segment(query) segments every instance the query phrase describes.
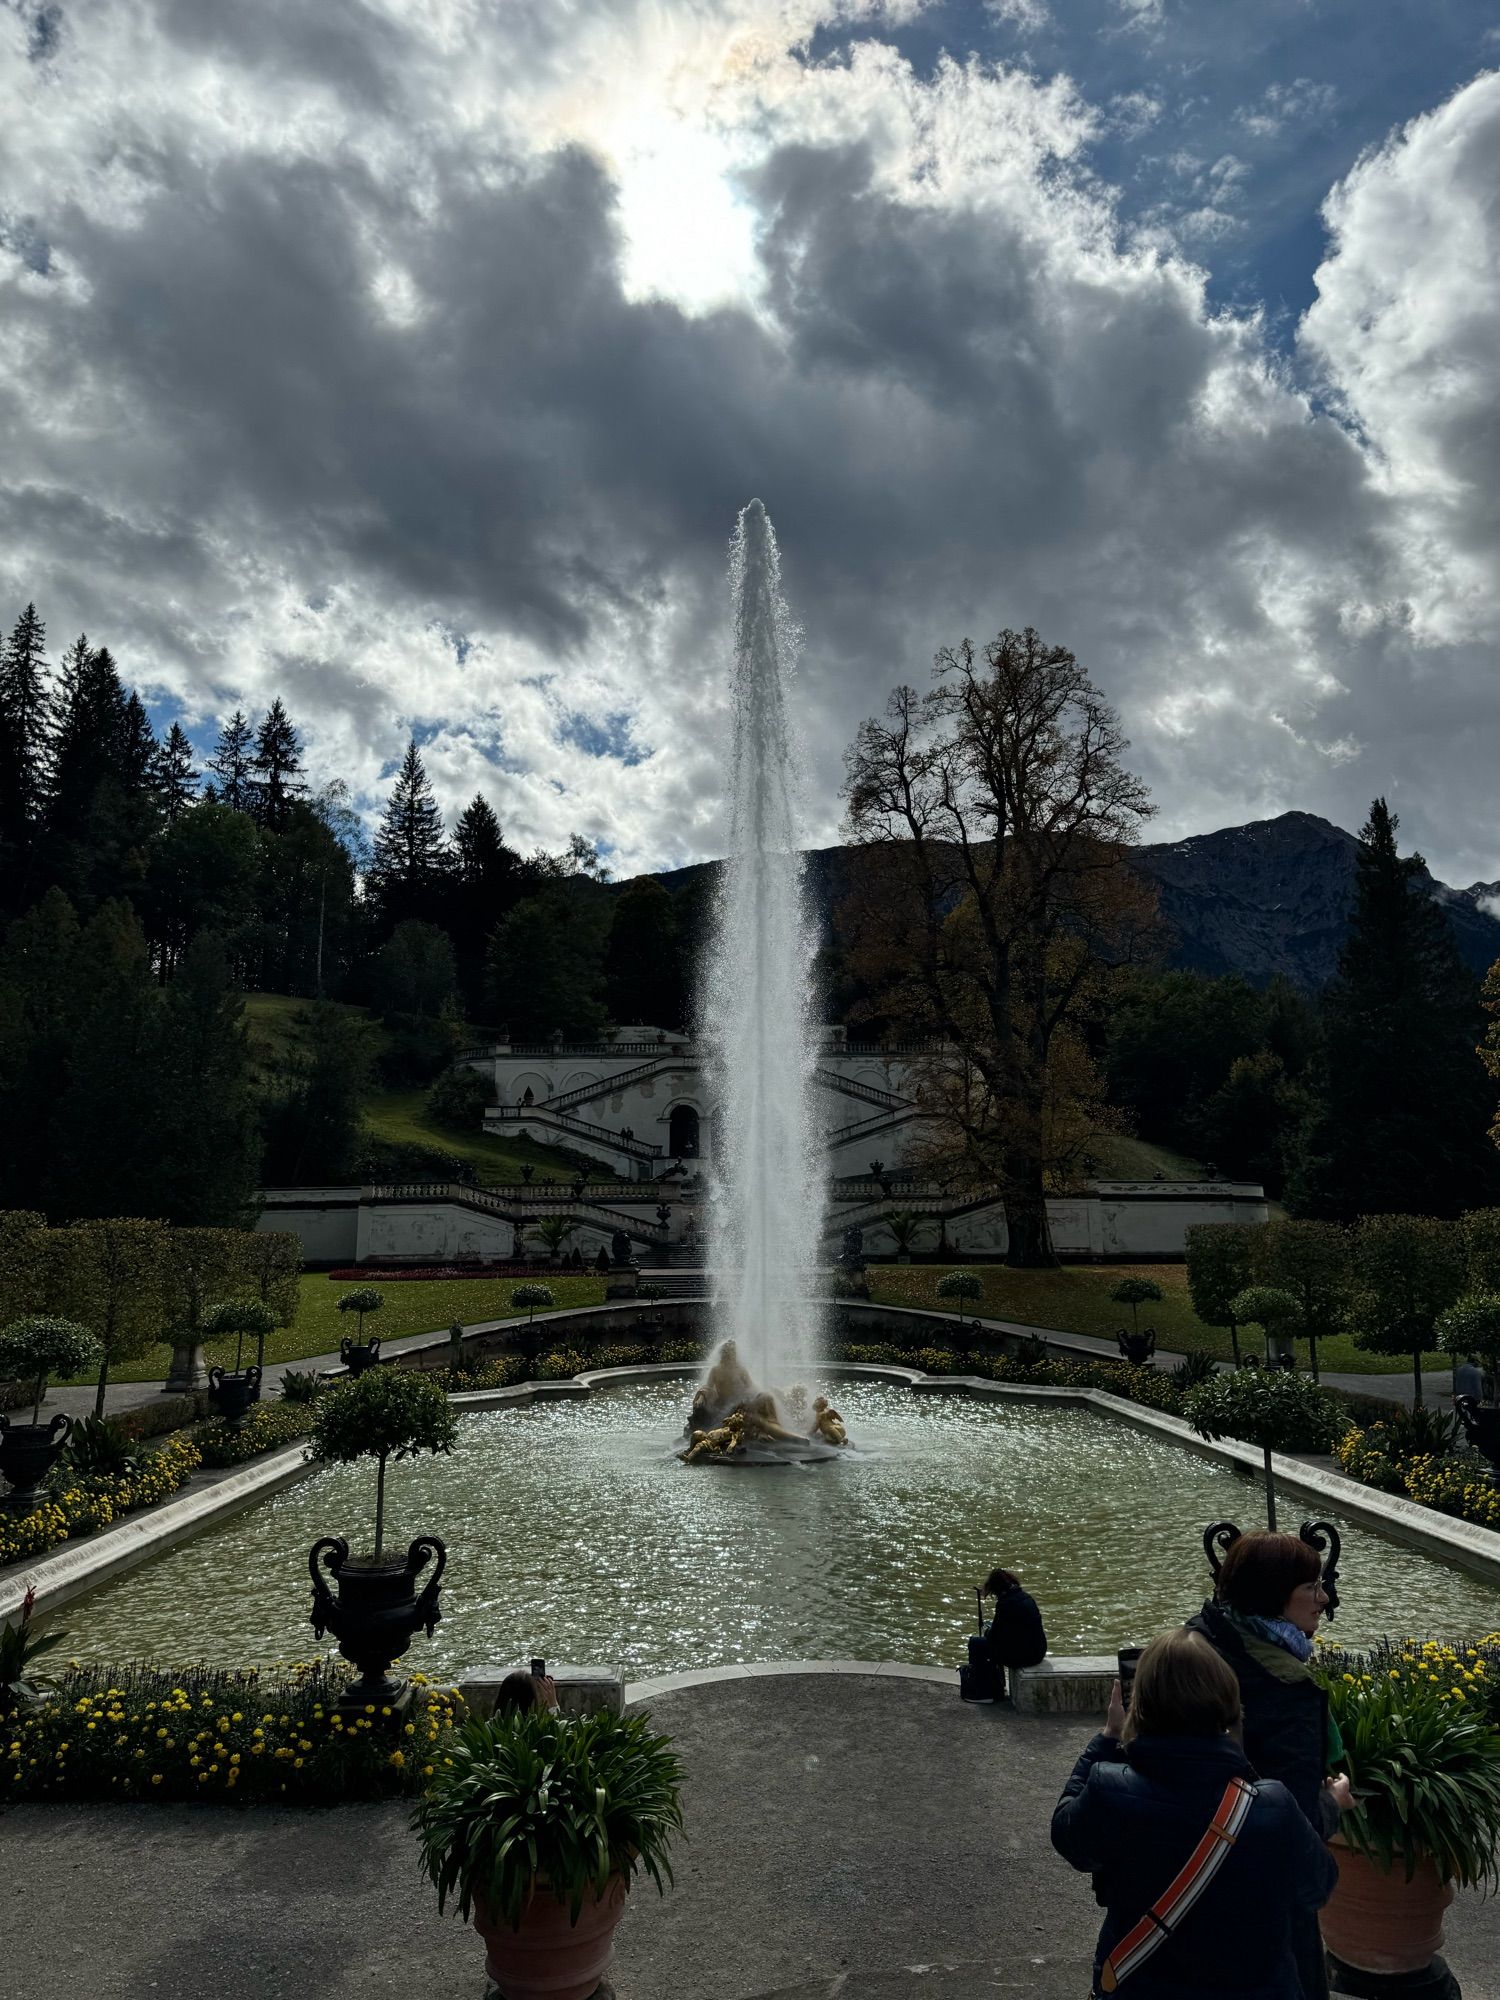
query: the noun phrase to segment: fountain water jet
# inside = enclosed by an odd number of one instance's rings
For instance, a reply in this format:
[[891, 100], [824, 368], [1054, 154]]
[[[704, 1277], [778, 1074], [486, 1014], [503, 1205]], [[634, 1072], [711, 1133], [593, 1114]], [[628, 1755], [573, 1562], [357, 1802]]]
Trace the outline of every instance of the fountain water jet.
[[743, 509], [731, 545], [730, 577], [734, 616], [731, 854], [722, 873], [700, 1007], [719, 1133], [712, 1159], [711, 1263], [716, 1275], [715, 1340], [732, 1339], [757, 1386], [775, 1389], [804, 1377], [818, 1351], [821, 1313], [811, 1295], [820, 1246], [825, 1198], [824, 1169], [813, 1110], [815, 932], [803, 889], [801, 775], [788, 698], [800, 636], [781, 595], [779, 554], [772, 525], [760, 500]]

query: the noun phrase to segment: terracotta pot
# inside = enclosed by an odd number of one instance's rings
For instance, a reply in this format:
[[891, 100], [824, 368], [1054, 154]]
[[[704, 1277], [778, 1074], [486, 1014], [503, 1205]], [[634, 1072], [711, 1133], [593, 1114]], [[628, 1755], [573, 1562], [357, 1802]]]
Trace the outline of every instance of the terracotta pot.
[[1339, 1866], [1339, 1880], [1319, 1919], [1325, 1944], [1338, 1960], [1360, 1970], [1388, 1974], [1418, 1972], [1429, 1964], [1444, 1942], [1443, 1914], [1455, 1894], [1451, 1884], [1442, 1880], [1433, 1862], [1422, 1859], [1410, 1883], [1400, 1863], [1389, 1873], [1336, 1838], [1332, 1843]]
[[626, 1908], [626, 1883], [621, 1875], [611, 1877], [602, 1896], [585, 1895], [576, 1924], [571, 1924], [568, 1905], [557, 1901], [545, 1887], [537, 1886], [523, 1914], [519, 1930], [492, 1920], [482, 1904], [476, 1902], [472, 1924], [486, 1944], [486, 1970], [503, 2000], [587, 2000], [596, 1993], [611, 1957], [614, 1934]]

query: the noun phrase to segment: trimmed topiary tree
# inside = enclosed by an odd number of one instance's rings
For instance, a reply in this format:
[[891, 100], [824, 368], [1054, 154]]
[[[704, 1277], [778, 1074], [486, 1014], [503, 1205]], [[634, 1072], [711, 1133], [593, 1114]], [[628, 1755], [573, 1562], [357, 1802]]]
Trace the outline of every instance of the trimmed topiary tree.
[[362, 1287], [343, 1294], [337, 1302], [337, 1310], [341, 1313], [352, 1312], [357, 1315], [357, 1340], [363, 1345], [365, 1338], [363, 1330], [365, 1318], [380, 1311], [384, 1304], [383, 1294], [373, 1287]]
[[1279, 1287], [1264, 1285], [1250, 1285], [1240, 1292], [1231, 1303], [1238, 1324], [1261, 1324], [1265, 1339], [1265, 1360], [1268, 1366], [1273, 1364], [1284, 1339], [1289, 1339], [1297, 1318], [1297, 1300], [1293, 1294]]
[[531, 1325], [536, 1309], [552, 1309], [555, 1304], [555, 1296], [547, 1284], [533, 1282], [518, 1285], [512, 1288], [509, 1297], [512, 1308], [518, 1311], [524, 1308], [527, 1312], [527, 1325]]
[[239, 1297], [220, 1302], [210, 1307], [203, 1317], [202, 1330], [205, 1338], [226, 1338], [232, 1335], [236, 1338], [235, 1373], [241, 1371], [243, 1342], [246, 1335], [253, 1335], [257, 1341], [257, 1367], [264, 1367], [264, 1341], [278, 1324], [275, 1307], [255, 1297]]
[[1258, 1274], [1267, 1283], [1292, 1295], [1297, 1307], [1295, 1325], [1287, 1331], [1308, 1341], [1311, 1368], [1315, 1382], [1318, 1378], [1317, 1338], [1338, 1332], [1347, 1312], [1351, 1285], [1349, 1237], [1338, 1224], [1319, 1220], [1279, 1219], [1264, 1225], [1257, 1249]]
[[1457, 1359], [1475, 1355], [1492, 1384], [1500, 1375], [1500, 1292], [1474, 1292], [1466, 1295], [1440, 1315], [1434, 1328], [1440, 1347]]
[[1132, 1314], [1132, 1336], [1138, 1335], [1138, 1311], [1141, 1304], [1163, 1301], [1164, 1295], [1160, 1287], [1152, 1280], [1133, 1277], [1128, 1277], [1119, 1282], [1109, 1294], [1112, 1302], [1128, 1306]]
[[1363, 1217], [1355, 1226], [1352, 1242], [1354, 1293], [1347, 1318], [1357, 1345], [1369, 1351], [1412, 1357], [1415, 1406], [1423, 1404], [1422, 1355], [1436, 1344], [1436, 1321], [1465, 1290], [1466, 1257], [1464, 1240], [1456, 1224], [1429, 1216], [1392, 1214]]
[[1204, 1325], [1228, 1327], [1235, 1367], [1239, 1367], [1241, 1359], [1238, 1337], [1239, 1321], [1232, 1308], [1237, 1295], [1250, 1285], [1254, 1277], [1252, 1233], [1248, 1227], [1235, 1224], [1197, 1224], [1186, 1231], [1186, 1265], [1189, 1294], [1195, 1315]]
[[[983, 1296], [983, 1282], [977, 1274], [969, 1270], [954, 1270], [941, 1278], [936, 1287], [936, 1295], [939, 1299], [966, 1302], [979, 1301]], [[961, 1304], [955, 1316], [962, 1320]]]
[[388, 1460], [450, 1451], [456, 1436], [456, 1421], [441, 1386], [421, 1372], [391, 1366], [374, 1369], [331, 1390], [320, 1400], [312, 1438], [312, 1457], [324, 1463], [346, 1463], [369, 1457], [378, 1461], [374, 1556], [378, 1558], [384, 1550], [385, 1480]]
[[1278, 1451], [1329, 1452], [1350, 1426], [1349, 1417], [1331, 1396], [1302, 1375], [1251, 1368], [1219, 1373], [1187, 1394], [1183, 1412], [1198, 1434], [1210, 1439], [1233, 1438], [1262, 1448], [1269, 1529], [1276, 1530], [1277, 1518], [1272, 1453]]
[[90, 1329], [73, 1320], [46, 1315], [34, 1315], [13, 1321], [0, 1331], [0, 1377], [33, 1384], [32, 1424], [38, 1424], [40, 1407], [49, 1380], [54, 1376], [71, 1377], [100, 1364], [104, 1350]]

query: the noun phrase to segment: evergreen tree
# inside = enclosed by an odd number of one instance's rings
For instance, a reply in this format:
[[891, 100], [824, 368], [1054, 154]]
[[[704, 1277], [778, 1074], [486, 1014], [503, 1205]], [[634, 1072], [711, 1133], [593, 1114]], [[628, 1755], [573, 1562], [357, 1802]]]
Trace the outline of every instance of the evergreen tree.
[[196, 792], [198, 773], [194, 765], [192, 744], [179, 722], [173, 720], [165, 741], [158, 747], [154, 771], [154, 785], [163, 818], [167, 826], [173, 826], [193, 802]]
[[609, 1019], [604, 1004], [604, 957], [610, 914], [607, 890], [582, 875], [545, 882], [536, 894], [522, 899], [496, 929], [491, 940], [486, 965], [490, 1009], [495, 1020], [505, 1023], [515, 1041], [540, 1042], [557, 1033], [570, 1040], [589, 1041], [600, 1038]]
[[25, 1135], [25, 1142], [0, 1146], [0, 1206], [53, 1208], [56, 1190], [55, 1110], [67, 1087], [77, 1020], [86, 1001], [79, 974], [81, 931], [75, 910], [63, 891], [53, 886], [35, 907], [9, 925], [0, 954], [0, 1125], [8, 1135]]
[[156, 960], [167, 974], [174, 969], [192, 938], [202, 929], [215, 932], [235, 964], [242, 968], [252, 962], [260, 940], [258, 901], [263, 842], [268, 838], [245, 816], [215, 799], [203, 798], [168, 825], [154, 846], [142, 900]]
[[292, 799], [279, 828], [265, 827], [260, 831], [259, 928], [260, 957], [255, 982], [265, 989], [314, 997], [339, 987], [356, 946], [355, 866], [345, 845], [324, 815], [323, 803]]
[[687, 1000], [682, 984], [673, 900], [660, 883], [648, 875], [627, 882], [615, 901], [606, 956], [606, 995], [611, 1018], [619, 1024], [646, 1024], [669, 1028], [681, 1026], [686, 1018]]
[[200, 931], [188, 946], [174, 978], [163, 995], [156, 1156], [151, 1207], [177, 1224], [230, 1227], [243, 1224], [255, 1192], [262, 1143], [241, 996], [233, 989], [223, 942], [208, 931]]
[[1395, 818], [1378, 798], [1361, 833], [1355, 902], [1337, 973], [1321, 1003], [1324, 1051], [1315, 1088], [1315, 1107], [1302, 1134], [1287, 1201], [1296, 1212], [1336, 1220], [1407, 1211], [1416, 1197], [1429, 1213], [1452, 1216], [1491, 1197], [1497, 1183], [1496, 1156], [1485, 1140], [1488, 1112], [1483, 1070], [1476, 1054], [1482, 1019], [1477, 987], [1460, 958], [1447, 917], [1421, 887], [1422, 858], [1397, 854]]
[[261, 824], [278, 829], [284, 825], [292, 799], [306, 789], [300, 775], [302, 770], [299, 739], [279, 696], [265, 713], [256, 733], [253, 753], [250, 759], [250, 809]]
[[145, 872], [147, 847], [156, 817], [152, 786], [155, 740], [139, 697], [126, 692], [108, 648], [92, 648], [82, 636], [64, 656], [56, 705], [47, 812], [48, 857], [54, 879], [86, 910], [137, 888]]
[[251, 728], [242, 711], [237, 709], [228, 722], [222, 725], [216, 747], [207, 767], [216, 781], [213, 788], [215, 797], [232, 810], [248, 812], [252, 796], [251, 761], [253, 748]]
[[29, 882], [45, 797], [49, 711], [45, 653], [45, 629], [32, 604], [27, 605], [0, 651], [0, 881], [7, 904], [20, 901]]
[[279, 1089], [265, 1105], [265, 1153], [262, 1176], [266, 1185], [338, 1184], [356, 1172], [364, 1139], [361, 1104], [370, 1082], [372, 1066], [368, 1027], [351, 1011], [328, 1002], [315, 1002], [300, 1019], [298, 1043], [285, 1068]]
[[454, 837], [454, 873], [449, 895], [450, 927], [464, 1000], [475, 1015], [483, 1008], [485, 947], [491, 931], [518, 901], [525, 881], [520, 855], [505, 844], [499, 819], [483, 795], [476, 795], [457, 820]]
[[421, 918], [430, 910], [434, 893], [442, 887], [450, 865], [442, 818], [414, 738], [409, 743], [375, 838], [370, 883], [386, 924], [391, 926], [407, 918]]

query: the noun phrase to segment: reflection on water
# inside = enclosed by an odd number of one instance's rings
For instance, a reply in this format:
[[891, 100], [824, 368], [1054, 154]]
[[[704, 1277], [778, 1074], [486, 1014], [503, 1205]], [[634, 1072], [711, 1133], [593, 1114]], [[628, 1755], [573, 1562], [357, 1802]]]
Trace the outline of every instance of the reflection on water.
[[[1054, 1653], [1104, 1652], [1147, 1637], [1195, 1609], [1206, 1587], [1201, 1528], [1222, 1517], [1257, 1526], [1259, 1487], [1119, 1422], [1085, 1411], [915, 1395], [883, 1384], [839, 1383], [837, 1397], [861, 1453], [830, 1465], [760, 1471], [681, 1467], [670, 1450], [684, 1408], [681, 1385], [657, 1384], [598, 1394], [587, 1400], [466, 1416], [452, 1457], [391, 1467], [387, 1513], [395, 1539], [436, 1530], [450, 1547], [443, 1621], [431, 1643], [418, 1636], [408, 1665], [439, 1673], [539, 1654], [565, 1662], [623, 1662], [632, 1678], [698, 1665], [808, 1657], [956, 1663], [975, 1620], [973, 1586], [997, 1562], [1017, 1570], [1042, 1604]], [[83, 1657], [260, 1662], [313, 1655], [305, 1552], [320, 1533], [366, 1538], [374, 1505], [372, 1468], [332, 1467], [65, 1611], [71, 1651]], [[1337, 1637], [1351, 1643], [1387, 1633], [1458, 1634], [1500, 1626], [1500, 1593], [1448, 1566], [1352, 1527], [1347, 1530]]]

